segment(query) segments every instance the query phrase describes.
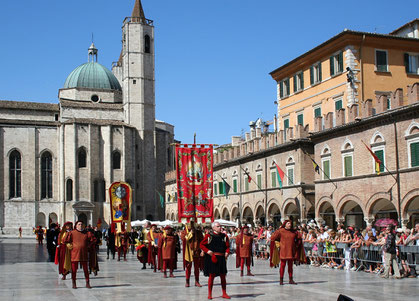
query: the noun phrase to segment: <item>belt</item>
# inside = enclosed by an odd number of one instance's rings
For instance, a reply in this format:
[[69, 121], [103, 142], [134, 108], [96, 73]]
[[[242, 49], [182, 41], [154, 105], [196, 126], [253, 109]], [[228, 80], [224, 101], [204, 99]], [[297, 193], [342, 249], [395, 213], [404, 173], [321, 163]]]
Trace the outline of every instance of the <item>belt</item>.
[[225, 256], [225, 253], [214, 252], [213, 254], [217, 256]]

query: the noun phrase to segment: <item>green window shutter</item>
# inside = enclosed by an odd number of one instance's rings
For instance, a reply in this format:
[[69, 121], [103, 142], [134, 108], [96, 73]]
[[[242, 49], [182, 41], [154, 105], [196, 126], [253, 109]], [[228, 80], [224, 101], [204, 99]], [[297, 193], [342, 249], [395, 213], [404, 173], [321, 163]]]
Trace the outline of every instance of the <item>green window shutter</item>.
[[297, 122], [299, 125], [303, 125], [304, 127], [303, 114], [299, 114], [297, 117]]
[[286, 96], [290, 95], [290, 79], [289, 78], [285, 81], [286, 87], [287, 92], [286, 90], [287, 93]]
[[408, 53], [404, 53], [404, 61], [406, 73], [409, 73], [410, 72], [409, 67], [409, 55]]
[[411, 160], [411, 167], [414, 167], [419, 166], [419, 142], [415, 142], [417, 143], [412, 143], [410, 144]]
[[276, 172], [274, 171], [272, 171], [271, 174], [272, 187], [276, 187]]
[[322, 72], [321, 61], [318, 65], [318, 77], [320, 83], [322, 80]]
[[284, 130], [288, 128], [289, 128], [289, 119], [285, 119], [284, 122]]
[[247, 177], [245, 179], [245, 191], [249, 191], [249, 183]]
[[[384, 151], [382, 150], [378, 150], [374, 152], [375, 154], [381, 162], [379, 171], [382, 172], [384, 171], [385, 162], [384, 161]], [[375, 161], [374, 159], [374, 163], [375, 165]]]
[[293, 78], [293, 85], [294, 93], [297, 92], [297, 75], [294, 75]]
[[233, 182], [233, 192], [236, 193], [237, 193], [237, 179], [234, 179]]
[[331, 56], [330, 59], [330, 74], [332, 77], [335, 73], [334, 72], [334, 56]]
[[217, 187], [217, 183], [214, 183], [214, 195], [218, 195]]
[[283, 84], [284, 84], [283, 81], [280, 81], [279, 85], [280, 87], [280, 98], [283, 98], [284, 97]]
[[293, 185], [294, 183], [294, 170], [295, 169], [292, 168], [288, 169], [288, 177], [289, 185]]
[[314, 113], [315, 117], [314, 115], [315, 118], [321, 116], [321, 108], [319, 107], [314, 110]]
[[323, 162], [323, 167], [324, 177], [325, 179], [330, 178], [330, 161], [328, 160], [324, 161]]
[[343, 72], [343, 52], [341, 52], [343, 51], [339, 52], [338, 57], [338, 70], [339, 68], [338, 72]]
[[352, 175], [352, 156], [346, 156], [348, 157], [344, 157], [344, 163], [345, 173], [345, 177], [353, 176]]
[[384, 72], [388, 71], [387, 66], [387, 52], [378, 50], [376, 50], [376, 64], [377, 71]]
[[342, 100], [338, 100], [340, 101], [336, 101], [335, 104], [335, 110], [338, 111], [338, 110], [342, 109]]
[[224, 194], [224, 182], [220, 182], [218, 183], [219, 187], [219, 193], [220, 195]]
[[262, 188], [262, 175], [258, 174], [257, 176], [257, 180], [258, 188]]
[[301, 75], [300, 79], [301, 77], [301, 90], [305, 89], [304, 88], [304, 73], [303, 72], [300, 73]]
[[310, 85], [313, 85], [314, 83], [314, 66], [311, 66], [310, 69]]

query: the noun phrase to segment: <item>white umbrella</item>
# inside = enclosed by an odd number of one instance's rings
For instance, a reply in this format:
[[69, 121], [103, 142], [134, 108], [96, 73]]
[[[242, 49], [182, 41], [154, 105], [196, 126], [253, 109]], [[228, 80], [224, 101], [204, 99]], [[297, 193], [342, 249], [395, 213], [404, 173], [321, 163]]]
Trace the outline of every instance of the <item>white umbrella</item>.
[[238, 223], [236, 222], [229, 221], [221, 219], [218, 219], [213, 222], [217, 222], [220, 223], [221, 226], [234, 227], [238, 227]]

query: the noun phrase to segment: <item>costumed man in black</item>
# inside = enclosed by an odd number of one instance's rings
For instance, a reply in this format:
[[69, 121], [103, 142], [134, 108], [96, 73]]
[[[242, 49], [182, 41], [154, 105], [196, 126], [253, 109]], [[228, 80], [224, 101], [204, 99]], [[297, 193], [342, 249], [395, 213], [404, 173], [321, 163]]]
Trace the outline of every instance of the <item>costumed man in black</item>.
[[130, 233], [129, 234], [129, 242], [131, 249], [132, 255], [134, 255], [135, 246], [136, 244], [136, 238], [137, 240], [139, 236], [136, 230], [132, 228]]
[[105, 236], [105, 238], [107, 246], [107, 259], [109, 259], [109, 253], [113, 254], [112, 255], [112, 259], [115, 259], [115, 234], [113, 230], [112, 232], [112, 228], [110, 225]]
[[226, 293], [226, 280], [227, 268], [226, 261], [230, 252], [229, 247], [229, 240], [227, 236], [221, 232], [221, 224], [215, 221], [212, 225], [212, 230], [210, 233], [206, 234], [200, 245], [201, 250], [205, 253], [204, 264], [204, 275], [209, 277], [208, 284], [208, 299], [212, 299], [212, 290], [215, 276], [220, 276], [222, 289], [222, 298], [228, 299], [232, 298]]
[[57, 228], [57, 224], [53, 223], [51, 223], [49, 228], [47, 232], [46, 238], [47, 242], [47, 248], [49, 255], [49, 260], [52, 262], [54, 262], [58, 239], [59, 231]]

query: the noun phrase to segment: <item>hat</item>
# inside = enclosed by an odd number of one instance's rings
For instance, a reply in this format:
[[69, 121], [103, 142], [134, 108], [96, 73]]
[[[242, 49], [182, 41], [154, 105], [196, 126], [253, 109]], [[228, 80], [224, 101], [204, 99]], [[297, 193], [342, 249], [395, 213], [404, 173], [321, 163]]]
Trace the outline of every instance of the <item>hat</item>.
[[396, 232], [401, 233], [403, 233], [404, 232], [402, 228], [398, 228], [396, 231]]
[[240, 228], [243, 229], [241, 230], [248, 229], [250, 228], [246, 225], [244, 225]]
[[151, 227], [154, 227], [152, 226], [157, 227], [157, 225], [155, 224], [151, 224], [150, 228]]
[[164, 230], [169, 230], [174, 229], [170, 226], [168, 224], [165, 228], [164, 226]]

